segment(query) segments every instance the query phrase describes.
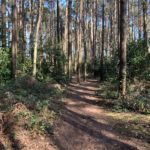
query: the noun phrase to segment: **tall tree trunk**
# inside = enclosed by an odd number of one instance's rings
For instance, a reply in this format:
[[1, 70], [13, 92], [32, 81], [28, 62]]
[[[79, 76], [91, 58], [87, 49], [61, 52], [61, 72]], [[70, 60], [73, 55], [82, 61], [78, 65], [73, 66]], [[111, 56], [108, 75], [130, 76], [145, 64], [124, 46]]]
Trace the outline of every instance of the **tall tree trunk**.
[[72, 45], [71, 32], [71, 28], [72, 30], [71, 25], [71, 21], [72, 17], [71, 19], [72, 11], [72, 0], [68, 0], [68, 77], [70, 81], [71, 75], [71, 61], [72, 49]]
[[109, 40], [110, 54], [111, 58], [113, 55], [113, 42], [115, 41], [113, 37], [113, 12], [114, 11], [110, 10], [109, 18], [110, 22], [110, 31]]
[[128, 5], [127, 3], [128, 8], [127, 6], [128, 10], [127, 12], [128, 24], [128, 31], [127, 29], [128, 33], [128, 40], [129, 42], [131, 38], [131, 34], [130, 23], [130, 13], [131, 15], [130, 6], [130, 1], [129, 0], [127, 1]]
[[127, 74], [126, 69], [127, 68], [126, 65], [127, 65], [126, 62], [127, 44], [127, 35], [126, 31], [127, 33], [126, 27], [127, 23], [126, 19], [127, 5], [127, 1], [125, 0], [120, 0], [120, 55], [119, 60], [120, 58], [119, 69], [119, 97], [123, 97], [123, 99], [126, 94], [126, 78]]
[[[84, 45], [84, 68], [83, 75], [84, 81], [86, 81], [87, 73], [87, 42], [88, 36], [87, 38], [88, 24], [87, 16], [87, 12], [84, 8], [83, 18], [82, 16], [83, 22], [83, 32], [84, 36], [83, 34], [84, 38], [83, 37]], [[84, 2], [85, 6], [84, 4], [85, 7], [87, 5], [88, 7], [88, 2], [87, 0], [85, 4]]]
[[[6, 3], [8, 8], [11, 8], [8, 12], [8, 14], [7, 14], [9, 19], [8, 20], [8, 29], [12, 28], [11, 27], [11, 22], [12, 12], [11, 14], [12, 11], [12, 7], [11, 2], [12, 1], [8, 0], [8, 3]], [[9, 48], [11, 48], [11, 43], [12, 39], [11, 41], [12, 35], [12, 30], [8, 30], [8, 35], [7, 39], [8, 43], [7, 43]]]
[[33, 0], [30, 0], [30, 45], [29, 43], [30, 47], [30, 50], [32, 63], [33, 65], [33, 53], [34, 49], [33, 48], [34, 40], [33, 37], [34, 39], [33, 33], [34, 35], [33, 29], [34, 31], [34, 21], [33, 8]]
[[2, 35], [1, 33], [2, 37], [2, 47], [5, 48], [6, 46], [6, 0], [2, 0]]
[[105, 33], [104, 35], [105, 30], [104, 32], [105, 28], [105, 23], [104, 25], [105, 19], [105, 5], [104, 0], [103, 0], [102, 9], [102, 42], [101, 47], [102, 45], [101, 50], [101, 54], [100, 67], [101, 68], [100, 71], [100, 80], [103, 81], [104, 79], [104, 43], [105, 45], [104, 41], [105, 43], [104, 39]]
[[132, 41], [135, 40], [134, 37], [134, 0], [132, 0], [132, 5], [131, 3], [132, 7]]
[[141, 39], [141, 0], [138, 0], [138, 38]]
[[118, 51], [120, 48], [120, 0], [117, 0], [117, 12], [118, 16], [117, 14], [118, 18], [117, 25], [118, 29], [117, 38], [118, 36], [117, 40], [118, 46]]
[[117, 49], [118, 48], [117, 45], [118, 47], [117, 42], [118, 44], [117, 39], [117, 34], [118, 36], [117, 32], [118, 34], [118, 29], [117, 31], [118, 27], [117, 24], [118, 26], [117, 22], [118, 22], [117, 18], [118, 12], [117, 13], [118, 8], [117, 10], [118, 6], [117, 8], [118, 4], [118, 2], [119, 1], [115, 0], [115, 5], [114, 18], [114, 34], [115, 38], [114, 36], [115, 40], [114, 44], [115, 44], [114, 48]]
[[17, 41], [18, 43], [17, 39], [18, 41], [17, 36], [18, 38], [17, 33], [18, 33], [17, 30], [17, 9], [16, 0], [13, 0], [12, 7], [12, 43], [11, 47], [12, 53], [12, 73], [11, 71], [12, 79], [14, 79], [15, 81], [16, 75], [16, 64], [17, 50]]
[[77, 30], [78, 26], [78, 10], [77, 12], [78, 8], [77, 6], [78, 6], [76, 3], [75, 10], [75, 49], [74, 62], [74, 73], [77, 73], [77, 56], [78, 42], [78, 28]]
[[21, 0], [20, 3], [20, 10], [19, 19], [20, 23], [19, 21], [20, 29], [20, 37], [18, 38], [22, 39], [18, 41], [21, 41], [19, 43], [20, 45], [19, 46], [21, 53], [22, 62], [24, 62], [25, 54], [25, 49], [26, 45], [24, 44], [26, 44], [25, 37], [25, 15], [24, 4], [24, 0]]
[[34, 44], [34, 48], [33, 63], [33, 75], [35, 78], [37, 71], [37, 50], [38, 46], [39, 32], [41, 22], [42, 18], [42, 6], [43, 0], [39, 0], [39, 8], [37, 21], [36, 30]]
[[[64, 34], [64, 43], [63, 48], [65, 57], [67, 58], [68, 46], [68, 0], [66, 0], [66, 5], [67, 3], [65, 13], [65, 28], [64, 31], [65, 29]], [[64, 71], [66, 75], [67, 73], [67, 63], [65, 63], [64, 66]]]
[[98, 22], [97, 17], [97, 9], [98, 5], [97, 7], [98, 3], [98, 0], [94, 0], [93, 13], [93, 48], [92, 46], [93, 52], [93, 64], [94, 68], [93, 66], [94, 70], [94, 76], [96, 76], [96, 71], [95, 73], [96, 69], [95, 71], [96, 64], [95, 60], [96, 62], [96, 56], [97, 50], [96, 52], [97, 48], [97, 20]]
[[142, 0], [143, 12], [143, 29], [144, 35], [144, 39], [146, 43], [147, 46], [147, 6], [148, 8], [147, 4], [147, 0]]
[[60, 40], [60, 7], [59, 0], [57, 0], [57, 41], [59, 44]]
[[[90, 47], [91, 45], [90, 50], [91, 48], [90, 52], [91, 50], [92, 62], [94, 61], [94, 57], [92, 56], [94, 56], [93, 49], [93, 27], [94, 29], [93, 24], [93, 10], [92, 6], [93, 8], [93, 3], [90, 2], [91, 7], [90, 10], [90, 18], [91, 16], [90, 21]], [[94, 64], [93, 63], [93, 65], [94, 65]]]
[[78, 43], [79, 41], [78, 46], [78, 73], [77, 80], [79, 84], [81, 80], [81, 58], [82, 44], [82, 24], [83, 10], [83, 0], [80, 0], [80, 10], [79, 25], [79, 39]]

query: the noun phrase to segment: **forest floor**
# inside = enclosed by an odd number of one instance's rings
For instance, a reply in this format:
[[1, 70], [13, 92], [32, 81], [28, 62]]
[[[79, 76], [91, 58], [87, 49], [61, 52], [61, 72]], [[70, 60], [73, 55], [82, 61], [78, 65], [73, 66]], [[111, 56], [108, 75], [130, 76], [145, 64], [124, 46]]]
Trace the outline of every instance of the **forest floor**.
[[68, 88], [67, 97], [64, 101], [65, 105], [65, 109], [60, 120], [57, 121], [54, 130], [54, 141], [57, 146], [59, 150], [149, 150], [150, 146], [150, 138], [149, 133], [147, 136], [147, 132], [149, 132], [150, 118], [149, 116], [147, 116], [135, 113], [127, 112], [120, 112], [122, 113], [113, 112], [101, 106], [103, 100], [96, 96], [96, 92], [98, 89], [98, 82], [92, 79], [82, 83], [80, 85], [73, 81]]
[[82, 84], [77, 84], [75, 81], [71, 82], [67, 88], [66, 96], [63, 100], [64, 105], [59, 106], [62, 110], [61, 117], [56, 118], [54, 123], [53, 130], [49, 133], [44, 135], [38, 134], [34, 134], [37, 132], [27, 130], [17, 125], [12, 127], [10, 126], [7, 127], [7, 132], [0, 133], [0, 150], [149, 150], [150, 146], [150, 116], [132, 112], [113, 112], [109, 107], [104, 107], [103, 102], [104, 104], [105, 99], [100, 97], [96, 94], [99, 89], [99, 83], [95, 80], [89, 79], [85, 82], [80, 83]]

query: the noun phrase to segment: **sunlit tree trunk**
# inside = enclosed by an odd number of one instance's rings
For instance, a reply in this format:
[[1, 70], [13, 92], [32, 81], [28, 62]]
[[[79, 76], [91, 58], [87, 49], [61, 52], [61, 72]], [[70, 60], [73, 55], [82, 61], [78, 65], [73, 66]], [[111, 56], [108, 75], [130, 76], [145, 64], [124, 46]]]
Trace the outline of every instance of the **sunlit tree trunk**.
[[118, 13], [117, 10], [117, 0], [115, 0], [115, 4], [113, 5], [115, 5], [114, 16], [114, 36], [115, 40], [114, 44], [116, 45], [114, 47], [116, 50], [117, 46], [117, 30], [118, 32], [117, 28], [118, 30], [117, 21], [118, 21], [117, 18]]
[[21, 55], [22, 62], [24, 62], [25, 54], [26, 45], [25, 34], [25, 15], [24, 4], [24, 0], [21, 0], [19, 4], [20, 5], [19, 10], [19, 21], [18, 19], [20, 28], [19, 36], [20, 34], [19, 39], [20, 39], [19, 42], [19, 47]]
[[93, 49], [93, 7], [92, 9], [93, 5], [94, 4], [90, 3], [90, 8], [91, 6], [90, 11], [90, 18], [91, 16], [90, 21], [90, 49], [92, 50], [90, 50], [92, 54], [91, 53], [92, 59], [92, 63], [94, 61], [94, 57], [92, 56], [94, 56]]
[[139, 27], [138, 32], [138, 38], [141, 39], [141, 0], [138, 0], [138, 29]]
[[34, 31], [34, 22], [33, 9], [33, 0], [30, 0], [30, 45], [29, 43], [30, 47], [30, 51], [32, 63], [33, 65], [33, 48], [34, 40], [33, 42], [34, 36], [33, 37], [34, 32], [33, 29]]
[[79, 24], [79, 33], [78, 48], [78, 67], [77, 67], [78, 69], [77, 80], [79, 84], [81, 80], [81, 59], [82, 45], [82, 22], [83, 24], [82, 19], [83, 15], [82, 17], [83, 13], [83, 0], [81, 0], [80, 3], [80, 9]]
[[127, 70], [126, 62], [127, 64], [126, 60], [127, 46], [127, 32], [126, 27], [127, 23], [126, 19], [127, 5], [127, 1], [125, 0], [120, 0], [120, 55], [119, 60], [120, 58], [119, 69], [119, 97], [125, 97], [126, 93], [126, 79], [127, 73], [126, 68]]
[[77, 30], [78, 26], [78, 6], [76, 3], [75, 12], [75, 49], [74, 62], [74, 73], [77, 73], [77, 56], [78, 42], [78, 28]]
[[2, 47], [4, 47], [5, 49], [6, 45], [6, 0], [2, 0], [1, 4], [2, 2], [2, 7], [1, 5], [2, 9], [1, 7], [2, 11], [2, 35], [1, 33], [2, 39]]
[[18, 41], [17, 36], [18, 38], [17, 33], [18, 33], [17, 30], [18, 30], [17, 27], [17, 7], [16, 2], [18, 1], [14, 0], [12, 2], [12, 43], [11, 47], [12, 55], [12, 73], [11, 71], [12, 79], [14, 79], [15, 81], [16, 75], [16, 64], [17, 50], [17, 41], [18, 43], [17, 39]]
[[43, 0], [39, 0], [39, 7], [38, 16], [36, 28], [35, 37], [34, 44], [34, 48], [33, 63], [33, 75], [35, 78], [37, 71], [37, 50], [38, 46], [39, 32], [41, 22], [42, 18], [42, 6]]
[[[66, 5], [67, 3], [65, 13], [65, 22], [64, 33], [64, 37], [63, 44], [64, 42], [63, 48], [65, 57], [67, 58], [68, 44], [68, 0], [66, 0]], [[67, 63], [65, 63], [64, 66], [64, 71], [66, 75], [67, 73]]]
[[120, 47], [120, 0], [117, 0], [117, 14], [118, 18], [117, 25], [118, 32], [117, 33], [117, 38], [118, 48], [119, 51]]
[[148, 8], [147, 4], [147, 0], [142, 0], [143, 12], [143, 29], [144, 35], [144, 39], [146, 43], [147, 46], [147, 6]]

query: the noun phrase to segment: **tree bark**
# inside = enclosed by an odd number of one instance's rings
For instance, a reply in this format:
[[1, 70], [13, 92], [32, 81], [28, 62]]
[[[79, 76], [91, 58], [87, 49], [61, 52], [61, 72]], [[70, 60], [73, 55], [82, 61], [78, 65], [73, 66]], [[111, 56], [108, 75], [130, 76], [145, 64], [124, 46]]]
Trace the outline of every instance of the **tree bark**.
[[138, 38], [141, 39], [141, 0], [138, 0], [138, 29], [139, 27], [138, 32]]
[[13, 0], [12, 7], [12, 43], [11, 47], [12, 57], [12, 73], [11, 71], [12, 79], [14, 79], [15, 81], [16, 75], [16, 64], [17, 50], [17, 45], [18, 41], [17, 36], [18, 38], [17, 33], [18, 33], [17, 30], [17, 11], [16, 0]]
[[6, 48], [6, 0], [2, 0], [2, 36], [1, 34], [2, 38], [2, 47], [5, 48]]
[[59, 44], [60, 40], [60, 7], [59, 0], [57, 0], [57, 41]]
[[78, 67], [78, 71], [77, 80], [79, 84], [81, 80], [81, 58], [82, 44], [82, 25], [83, 21], [82, 23], [83, 11], [83, 0], [80, 0], [80, 9], [79, 24], [79, 34], [78, 49], [78, 65], [77, 69]]
[[127, 35], [126, 31], [127, 33], [126, 27], [127, 23], [126, 19], [127, 5], [127, 1], [125, 0], [120, 0], [120, 53], [119, 60], [120, 58], [119, 69], [119, 97], [123, 97], [124, 98], [126, 94], [126, 78], [127, 74], [126, 69], [127, 68], [126, 65], [127, 65], [126, 62], [127, 44]]
[[72, 17], [71, 19], [72, 13], [72, 0], [68, 0], [68, 77], [70, 81], [71, 75], [71, 61], [72, 47], [71, 31], [71, 21]]
[[33, 64], [33, 56], [34, 48], [33, 50], [34, 40], [33, 42], [34, 38], [34, 35], [33, 37], [34, 31], [33, 33], [34, 27], [34, 22], [33, 9], [33, 0], [30, 0], [30, 45], [29, 43], [30, 47], [30, 51], [32, 64]]
[[[68, 0], [66, 0], [66, 5], [67, 3], [65, 11], [65, 26], [64, 29], [65, 27], [64, 31], [65, 29], [64, 34], [64, 43], [63, 48], [65, 57], [67, 58], [68, 46]], [[66, 75], [67, 73], [67, 63], [65, 63], [64, 66], [64, 71]]]
[[147, 38], [147, 6], [148, 8], [147, 4], [147, 0], [142, 0], [143, 12], [143, 29], [144, 35], [144, 39], [146, 43], [147, 46], [147, 41], [148, 43]]
[[104, 0], [103, 0], [102, 9], [102, 42], [100, 43], [102, 43], [101, 47], [102, 45], [101, 49], [101, 53], [100, 68], [100, 80], [103, 81], [104, 79], [104, 46], [105, 42], [104, 44], [105, 40], [104, 42], [105, 30], [104, 32], [105, 28], [105, 23], [104, 25], [105, 19], [105, 5]]
[[42, 6], [43, 0], [39, 0], [39, 5], [38, 18], [37, 22], [35, 35], [34, 48], [33, 63], [33, 77], [35, 77], [37, 72], [37, 50], [38, 46], [39, 32], [41, 22], [42, 18]]

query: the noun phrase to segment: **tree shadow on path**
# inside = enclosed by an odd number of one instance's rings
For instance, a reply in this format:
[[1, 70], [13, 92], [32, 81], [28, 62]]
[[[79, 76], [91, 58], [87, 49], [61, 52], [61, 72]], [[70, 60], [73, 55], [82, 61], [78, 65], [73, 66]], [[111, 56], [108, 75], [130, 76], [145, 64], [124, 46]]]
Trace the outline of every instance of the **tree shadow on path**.
[[[60, 136], [58, 133], [57, 137], [56, 135], [54, 140], [56, 145], [58, 146], [60, 150], [68, 150], [72, 148], [74, 150], [78, 149], [78, 145], [75, 144], [77, 143], [81, 144], [79, 147], [84, 150], [85, 147], [84, 146], [86, 143], [88, 150], [88, 144], [94, 144], [89, 142], [92, 141], [90, 142], [96, 141], [94, 147], [97, 147], [97, 150], [102, 147], [103, 147], [108, 150], [137, 150], [137, 148], [133, 146], [123, 142], [121, 140], [115, 139], [115, 136], [116, 136], [111, 127], [110, 126], [100, 122], [98, 122], [91, 117], [92, 116], [87, 116], [79, 114], [70, 110], [66, 108], [66, 109], [61, 119], [62, 119], [61, 125], [59, 125], [59, 126], [61, 130], [62, 128]], [[88, 136], [89, 141], [86, 141], [85, 135], [87, 138]], [[66, 124], [66, 128], [61, 127]], [[110, 134], [114, 135], [114, 137], [109, 135]], [[84, 143], [80, 142], [82, 141], [86, 142]], [[105, 133], [106, 130], [106, 135]], [[76, 141], [75, 143], [73, 142]], [[108, 132], [108, 136], [107, 134]]]
[[[100, 149], [109, 150], [137, 150], [137, 148], [128, 142], [124, 140], [121, 140], [119, 136], [121, 136], [120, 134], [113, 131], [112, 125], [106, 124], [101, 121], [100, 122], [95, 119], [96, 116], [92, 114], [86, 114], [86, 112], [82, 111], [82, 113], [78, 113], [81, 112], [80, 107], [76, 107], [79, 106], [81, 102], [87, 105], [85, 106], [90, 108], [90, 105], [97, 105], [97, 104], [96, 100], [91, 100], [86, 98], [87, 92], [89, 89], [89, 95], [87, 96], [93, 96], [94, 98], [95, 94], [94, 92], [96, 89], [96, 82], [91, 81], [89, 82], [84, 84], [83, 82], [82, 87], [79, 85], [75, 85], [74, 87], [73, 83], [68, 89], [67, 96], [67, 101], [73, 101], [76, 103], [71, 108], [69, 104], [66, 104], [65, 108], [60, 120], [57, 122], [54, 131], [54, 139], [53, 139], [55, 143], [60, 150], [102, 150]], [[84, 91], [80, 92], [79, 93], [78, 89], [82, 89]], [[91, 84], [89, 83], [92, 82]]]

